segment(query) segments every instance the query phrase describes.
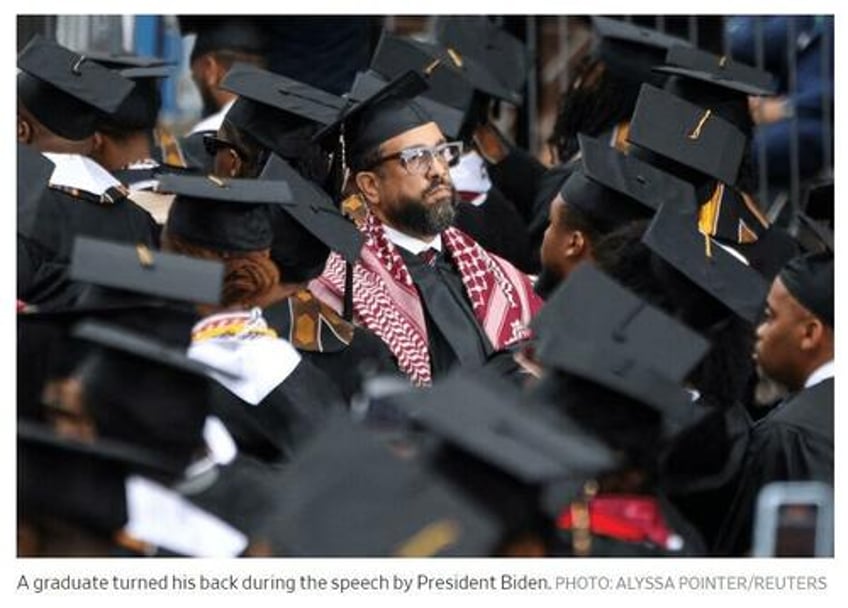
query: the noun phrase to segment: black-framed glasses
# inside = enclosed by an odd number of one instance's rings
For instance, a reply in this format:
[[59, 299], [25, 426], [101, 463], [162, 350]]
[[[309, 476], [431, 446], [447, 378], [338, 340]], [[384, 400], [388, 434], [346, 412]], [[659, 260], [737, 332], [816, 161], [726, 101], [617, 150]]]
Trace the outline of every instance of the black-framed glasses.
[[447, 167], [454, 167], [458, 162], [463, 152], [463, 144], [459, 141], [441, 143], [432, 147], [418, 147], [408, 148], [385, 156], [376, 161], [373, 166], [397, 158], [408, 173], [416, 175], [423, 175], [430, 171], [436, 159]]
[[218, 138], [215, 134], [208, 133], [203, 136], [203, 144], [206, 151], [209, 155], [214, 157], [220, 149], [232, 149], [240, 156], [244, 157], [244, 154], [240, 148], [235, 144], [226, 140]]

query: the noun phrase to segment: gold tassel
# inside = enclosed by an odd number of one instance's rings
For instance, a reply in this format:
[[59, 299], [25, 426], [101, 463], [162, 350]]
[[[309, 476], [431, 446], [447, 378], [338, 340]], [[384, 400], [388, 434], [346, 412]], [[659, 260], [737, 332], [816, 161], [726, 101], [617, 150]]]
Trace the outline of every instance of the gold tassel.
[[152, 268], [154, 265], [154, 260], [153, 255], [149, 248], [145, 245], [140, 243], [136, 245], [136, 251], [139, 262], [143, 268]]
[[702, 116], [694, 130], [689, 134], [688, 138], [692, 140], [696, 140], [700, 137], [702, 128], [705, 124], [712, 114], [710, 109], [707, 109], [703, 116]]

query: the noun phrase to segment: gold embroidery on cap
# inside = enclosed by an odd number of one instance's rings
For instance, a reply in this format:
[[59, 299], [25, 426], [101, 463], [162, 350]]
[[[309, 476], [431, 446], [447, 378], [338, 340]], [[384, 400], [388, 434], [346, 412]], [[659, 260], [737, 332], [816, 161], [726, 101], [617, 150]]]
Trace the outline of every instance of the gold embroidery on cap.
[[209, 180], [217, 186], [222, 188], [226, 186], [225, 182], [216, 176], [211, 174], [207, 176]]

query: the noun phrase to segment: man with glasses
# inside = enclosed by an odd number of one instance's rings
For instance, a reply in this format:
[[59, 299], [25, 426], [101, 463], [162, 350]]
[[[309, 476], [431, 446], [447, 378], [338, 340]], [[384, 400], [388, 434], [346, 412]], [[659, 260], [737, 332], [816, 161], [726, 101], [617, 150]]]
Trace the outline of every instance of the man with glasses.
[[416, 385], [426, 385], [455, 366], [496, 366], [507, 375], [518, 370], [509, 350], [529, 336], [526, 324], [540, 305], [528, 277], [504, 260], [485, 251], [474, 240], [452, 226], [458, 198], [448, 170], [461, 156], [461, 143], [447, 141], [437, 125], [411, 98], [426, 88], [424, 80], [409, 71], [364, 100], [345, 109], [338, 120], [317, 134], [320, 141], [336, 153], [346, 176], [342, 193], [349, 195], [342, 206], [366, 235], [366, 243], [352, 271], [352, 289], [346, 289], [347, 270], [342, 258], [332, 253], [322, 276], [310, 285], [314, 293], [341, 311], [343, 298], [350, 297], [355, 321], [378, 334], [389, 347], [402, 369]]

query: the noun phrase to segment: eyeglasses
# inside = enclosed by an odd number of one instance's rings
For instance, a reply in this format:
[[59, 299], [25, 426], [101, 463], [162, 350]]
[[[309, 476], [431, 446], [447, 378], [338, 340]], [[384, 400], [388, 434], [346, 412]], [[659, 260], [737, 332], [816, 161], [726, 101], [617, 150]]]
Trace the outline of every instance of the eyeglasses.
[[431, 147], [420, 147], [408, 148], [395, 153], [384, 156], [374, 163], [373, 167], [387, 161], [397, 158], [408, 173], [416, 175], [423, 175], [430, 171], [435, 160], [451, 168], [457, 164], [462, 154], [463, 146], [462, 142], [455, 142], [447, 142]]
[[203, 137], [203, 144], [206, 151], [209, 155], [214, 157], [220, 149], [232, 149], [240, 156], [244, 156], [243, 152], [239, 148], [238, 146], [231, 142], [219, 138], [213, 134], [205, 134]]

